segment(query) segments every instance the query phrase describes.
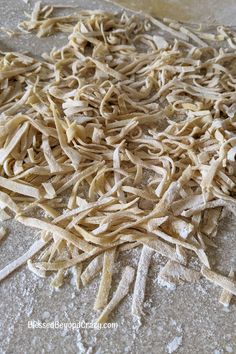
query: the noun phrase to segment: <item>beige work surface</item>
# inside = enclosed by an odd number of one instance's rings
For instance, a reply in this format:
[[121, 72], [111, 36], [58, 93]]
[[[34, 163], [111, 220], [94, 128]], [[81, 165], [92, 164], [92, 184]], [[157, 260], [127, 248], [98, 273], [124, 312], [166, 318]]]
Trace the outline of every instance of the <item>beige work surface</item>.
[[[70, 280], [58, 291], [52, 290], [49, 285], [49, 279], [39, 279], [24, 267], [13, 274], [0, 285], [0, 353], [26, 354], [49, 353], [95, 353], [99, 354], [108, 353], [152, 353], [159, 354], [171, 352], [174, 347], [173, 340], [180, 344], [176, 352], [180, 354], [213, 354], [236, 353], [236, 301], [234, 297], [228, 310], [218, 303], [221, 289], [202, 279], [195, 285], [183, 284], [174, 291], [163, 289], [157, 283], [157, 275], [165, 260], [156, 254], [153, 258], [152, 265], [148, 279], [145, 308], [145, 315], [143, 325], [137, 330], [131, 315], [131, 294], [126, 298], [112, 316], [110, 321], [118, 323], [118, 328], [97, 330], [83, 328], [75, 331], [66, 329], [28, 329], [28, 321], [40, 321], [47, 322], [58, 321], [62, 323], [94, 322], [97, 316], [93, 308], [93, 304], [98, 286], [98, 278], [87, 288], [77, 291]], [[236, 242], [235, 237], [235, 225], [232, 220], [225, 218], [220, 226], [216, 241], [218, 248], [210, 250], [212, 264], [214, 269], [226, 275], [235, 259]], [[0, 269], [27, 250], [38, 236], [36, 231], [20, 226], [15, 220], [7, 223], [9, 234], [5, 240], [1, 241], [0, 250]], [[1, 32], [0, 37], [0, 50], [28, 51], [33, 55], [39, 56], [43, 51], [47, 51], [53, 46], [59, 46], [66, 42], [66, 36], [60, 34], [55, 37], [39, 39], [33, 35], [25, 34], [19, 37], [10, 39]], [[13, 29], [24, 17], [23, 10], [30, 12], [30, 5], [26, 5], [22, 0], [0, 0], [0, 25]], [[69, 4], [78, 4], [80, 9], [95, 9], [118, 10], [113, 5], [100, 1], [78, 0], [69, 0]], [[121, 274], [121, 270], [124, 265], [137, 265], [139, 250], [135, 250], [133, 257], [129, 252], [117, 261], [114, 278], [118, 281]], [[47, 3], [55, 3], [55, 0], [47, 0]], [[71, 12], [76, 9], [69, 9], [65, 12]], [[63, 4], [63, 0], [56, 2]]]

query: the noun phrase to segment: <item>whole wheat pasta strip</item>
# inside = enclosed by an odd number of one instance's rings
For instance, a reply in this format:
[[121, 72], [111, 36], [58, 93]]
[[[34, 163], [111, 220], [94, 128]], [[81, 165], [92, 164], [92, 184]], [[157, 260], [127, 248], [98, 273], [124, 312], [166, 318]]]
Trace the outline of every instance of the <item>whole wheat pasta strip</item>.
[[196, 252], [196, 251], [200, 248], [196, 246], [180, 239], [173, 237], [162, 231], [158, 229], [156, 229], [152, 231], [152, 233], [163, 239], [168, 242], [172, 243], [176, 245], [183, 246], [183, 247]]
[[1, 209], [0, 210], [0, 221], [5, 221], [11, 219], [11, 217], [5, 210]]
[[17, 127], [25, 121], [25, 117], [21, 116], [22, 115], [18, 115], [8, 121], [2, 126], [1, 125], [0, 136], [2, 138], [4, 138], [4, 136], [9, 135], [15, 130], [17, 129]]
[[210, 265], [208, 257], [205, 251], [203, 250], [205, 249], [200, 248], [202, 249], [196, 249], [195, 252], [198, 257], [205, 267], [209, 268], [210, 270]]
[[28, 88], [23, 95], [20, 100], [19, 100], [15, 103], [8, 109], [3, 112], [2, 114], [3, 116], [7, 116], [14, 115], [17, 111], [20, 108], [25, 104], [31, 93], [32, 88]]
[[133, 281], [135, 273], [134, 269], [130, 266], [126, 266], [123, 274], [116, 291], [112, 299], [111, 300], [102, 312], [98, 319], [97, 318], [97, 323], [105, 323], [107, 320], [110, 314], [114, 309], [128, 293], [129, 291], [130, 286]]
[[79, 290], [81, 286], [80, 283], [82, 282], [80, 282], [83, 266], [83, 264], [81, 263], [76, 265], [73, 268], [73, 274], [75, 282], [75, 283], [77, 290]]
[[207, 235], [211, 235], [211, 237], [214, 237], [216, 234], [219, 221], [220, 217], [222, 211], [220, 207], [219, 208], [211, 209], [207, 209], [204, 213], [203, 226], [202, 224], [201, 232], [202, 232]]
[[9, 264], [4, 268], [0, 271], [0, 282], [10, 274], [16, 270], [18, 268], [24, 264], [31, 258], [41, 250], [47, 243], [41, 239], [32, 244], [32, 245], [28, 250], [28, 251], [18, 258]]
[[81, 263], [94, 256], [99, 254], [102, 250], [99, 248], [93, 248], [92, 252], [82, 253], [76, 257], [63, 261], [57, 261], [49, 263], [50, 262], [35, 262], [34, 265], [40, 269], [51, 271], [57, 271], [61, 269], [66, 269], [72, 267]]
[[211, 270], [204, 266], [202, 266], [201, 271], [202, 275], [210, 281], [217, 285], [221, 287], [225, 290], [229, 292], [234, 295], [236, 295], [236, 282], [233, 280], [225, 276], [219, 274]]
[[99, 69], [104, 72], [109, 74], [111, 76], [118, 80], [125, 80], [127, 78], [126, 75], [123, 74], [109, 67], [108, 64], [105, 64], [94, 58], [90, 57], [89, 58], [97, 67]]
[[155, 251], [147, 246], [143, 246], [143, 247], [139, 261], [134, 288], [133, 298], [132, 303], [132, 314], [140, 318], [143, 313], [142, 308], [145, 296], [145, 292], [147, 277], [148, 271], [153, 253]]
[[142, 224], [148, 220], [152, 218], [160, 215], [161, 214], [162, 214], [161, 210], [158, 211], [154, 209], [154, 210], [149, 213], [149, 214], [142, 217], [139, 217], [136, 221], [132, 222], [123, 223], [123, 225], [114, 230], [109, 233], [109, 237], [111, 237], [121, 233], [122, 231], [130, 228], [134, 228], [134, 227]]
[[27, 72], [31, 72], [35, 69], [39, 67], [42, 64], [38, 63], [36, 63], [30, 66], [19, 68], [14, 69], [10, 70], [2, 71], [0, 74], [0, 81], [5, 79], [8, 78], [8, 79], [13, 77], [17, 75], [23, 74]]
[[27, 262], [28, 269], [39, 277], [44, 278], [46, 277], [46, 271], [44, 270], [39, 269], [35, 267], [30, 258]]
[[162, 285], [170, 284], [171, 286], [175, 287], [178, 283], [180, 279], [184, 281], [190, 282], [192, 283], [196, 282], [200, 279], [201, 275], [200, 272], [198, 272], [192, 269], [189, 269], [182, 265], [178, 263], [172, 261], [168, 261], [164, 267], [161, 270], [158, 275], [158, 282]]
[[61, 120], [58, 118], [54, 102], [49, 98], [50, 105], [53, 113], [54, 121], [55, 119], [55, 124], [57, 131], [58, 137], [60, 144], [61, 148], [71, 161], [74, 168], [77, 170], [81, 160], [81, 157], [78, 151], [74, 149], [67, 144], [67, 141], [64, 129], [63, 129]]
[[43, 193], [37, 188], [30, 185], [28, 185], [10, 180], [6, 178], [0, 176], [0, 186], [4, 188], [12, 191], [16, 193], [32, 197], [38, 199], [40, 199], [42, 196], [43, 198]]
[[102, 162], [88, 168], [88, 169], [81, 172], [73, 187], [71, 195], [69, 199], [68, 206], [70, 209], [74, 207], [77, 194], [78, 188], [81, 182], [86, 178], [90, 176], [97, 171], [98, 168], [103, 166], [104, 162]]
[[120, 246], [118, 250], [120, 252], [122, 252], [133, 249], [134, 248], [141, 246], [142, 245], [138, 242], [128, 242], [130, 243], [126, 243]]
[[4, 207], [8, 207], [11, 210], [16, 213], [18, 213], [20, 212], [20, 208], [19, 207], [13, 200], [10, 196], [5, 193], [1, 191], [0, 192], [0, 202]]
[[36, 262], [34, 263], [38, 268], [46, 270], [54, 271], [56, 270], [69, 268], [79, 264], [83, 262], [92, 257], [96, 256], [102, 252], [104, 252], [105, 249], [113, 248], [123, 243], [125, 241], [116, 241], [118, 242], [114, 242], [114, 244], [110, 244], [105, 248], [104, 249], [97, 247], [93, 247], [93, 248], [90, 252], [82, 253], [77, 256], [67, 260], [63, 261], [56, 261], [51, 263], [45, 262]]
[[91, 211], [98, 209], [99, 209], [100, 206], [103, 206], [110, 205], [113, 200], [115, 199], [107, 197], [109, 198], [107, 198], [101, 199], [94, 203], [93, 206], [84, 207], [86, 208], [82, 211], [77, 213], [79, 215], [76, 215], [68, 225], [68, 229], [73, 229], [71, 228], [76, 227], [76, 224], [80, 222], [84, 214], [82, 213], [86, 213], [89, 211], [93, 212]]
[[42, 147], [45, 158], [49, 166], [50, 170], [51, 173], [58, 172], [62, 170], [62, 168], [59, 163], [58, 163], [54, 157], [50, 146], [49, 143], [48, 137], [44, 136], [42, 139]]
[[133, 242], [136, 241], [151, 248], [158, 253], [162, 254], [161, 255], [177, 262], [186, 263], [186, 259], [182, 257], [179, 256], [174, 248], [168, 244], [157, 238], [151, 237], [139, 237], [134, 234], [130, 234], [132, 235], [127, 235], [121, 236], [121, 239], [129, 242]]
[[0, 241], [4, 238], [7, 232], [7, 231], [4, 227], [0, 226]]
[[123, 186], [121, 187], [124, 192], [133, 194], [134, 195], [143, 198], [147, 200], [153, 201], [157, 201], [157, 199], [155, 195], [151, 195], [147, 192], [144, 190], [143, 190], [129, 186]]
[[108, 212], [115, 211], [119, 211], [124, 210], [129, 208], [135, 204], [136, 204], [139, 199], [139, 197], [136, 198], [130, 202], [128, 203], [122, 204], [124, 203], [120, 204], [114, 204], [109, 206], [105, 206], [103, 209], [103, 211], [107, 212], [108, 210]]
[[34, 22], [38, 20], [40, 15], [41, 5], [41, 1], [37, 1], [34, 6], [33, 10], [31, 14], [31, 21]]
[[58, 137], [57, 132], [55, 128], [47, 127], [38, 120], [32, 118], [29, 116], [25, 115], [21, 117], [24, 119], [27, 119], [33, 127], [43, 134], [47, 137], [49, 137], [51, 136], [57, 139]]
[[196, 194], [198, 195], [191, 195], [186, 197], [186, 198], [178, 200], [172, 203], [171, 208], [175, 216], [176, 215], [180, 215], [184, 210], [189, 209], [195, 207], [197, 207], [204, 202], [203, 196], [200, 194]]
[[92, 174], [96, 172], [98, 168], [103, 166], [104, 164], [104, 162], [99, 162], [94, 164], [93, 164], [86, 169], [83, 169], [85, 170], [75, 172], [74, 174], [69, 181], [64, 184], [57, 190], [57, 194], [59, 194], [63, 192], [69, 188], [74, 185], [78, 182], [79, 183], [84, 179], [88, 177]]
[[189, 38], [186, 33], [183, 33], [175, 30], [164, 24], [164, 23], [149, 15], [147, 17], [154, 25], [158, 27], [162, 30], [169, 33], [175, 37], [188, 42]]
[[65, 270], [63, 269], [59, 269], [61, 270], [58, 270], [56, 275], [52, 281], [51, 281], [50, 285], [55, 288], [58, 288], [62, 286], [64, 282], [64, 280]]
[[106, 140], [107, 144], [112, 145], [116, 144], [119, 141], [124, 138], [125, 138], [126, 135], [136, 127], [137, 127], [139, 123], [136, 121], [130, 121], [127, 125], [120, 130], [120, 133], [115, 136], [107, 136]]
[[195, 42], [199, 45], [205, 47], [207, 47], [207, 44], [203, 41], [195, 34], [193, 33], [183, 26], [180, 26], [180, 31], [184, 34], [185, 34]]
[[[89, 203], [86, 204], [88, 205], [82, 205], [77, 208], [68, 211], [60, 216], [54, 220], [54, 223], [58, 223], [68, 218], [72, 217], [85, 211], [89, 211], [100, 207], [104, 205], [105, 207], [108, 203], [108, 206], [114, 199], [111, 197], [107, 197], [109, 198], [102, 198], [95, 202]], [[76, 224], [76, 223], [77, 222], [73, 223]]]
[[54, 188], [51, 182], [43, 182], [42, 185], [44, 187], [45, 191], [47, 194], [45, 197], [45, 198], [50, 199], [54, 199], [56, 197], [56, 193]]
[[181, 215], [185, 216], [186, 217], [190, 217], [204, 210], [212, 208], [221, 207], [225, 207], [229, 209], [235, 216], [236, 214], [236, 205], [229, 201], [218, 199], [216, 200], [215, 200], [201, 204], [195, 207], [188, 210], [182, 212]]
[[[228, 307], [232, 298], [233, 294], [227, 290], [225, 289], [224, 289], [221, 294], [219, 300], [220, 303], [225, 306]], [[229, 278], [234, 279], [234, 272], [232, 268], [231, 267], [229, 274]]]
[[214, 179], [216, 174], [222, 163], [224, 156], [220, 156], [217, 160], [215, 160], [210, 164], [209, 169], [203, 176], [202, 178], [201, 185], [203, 192], [203, 193], [208, 192], [212, 184], [213, 179]]
[[83, 286], [85, 286], [102, 270], [103, 266], [103, 260], [104, 254], [100, 254], [92, 260], [85, 269], [81, 275], [81, 279]]
[[77, 237], [72, 233], [60, 227], [49, 222], [43, 221], [36, 218], [33, 218], [21, 216], [16, 216], [16, 220], [23, 224], [34, 228], [38, 228], [45, 231], [49, 231], [53, 233], [57, 234], [63, 239], [71, 243], [75, 246], [82, 250], [87, 252], [93, 249], [93, 247], [90, 248], [89, 245], [78, 237]]
[[114, 237], [110, 237], [109, 234], [106, 238], [104, 237], [95, 236], [91, 233], [93, 232], [89, 232], [80, 226], [79, 225], [75, 225], [74, 227], [75, 229], [83, 238], [85, 240], [88, 242], [91, 242], [96, 245], [106, 245], [106, 243], [110, 241], [113, 242], [115, 238]]
[[[120, 169], [121, 165], [120, 162], [120, 150], [123, 145], [124, 141], [118, 145], [114, 151], [113, 156], [113, 168], [116, 169]], [[117, 194], [119, 198], [120, 202], [121, 202], [124, 204], [126, 201], [124, 193], [120, 187], [117, 191]], [[114, 176], [114, 181], [116, 185], [119, 181], [120, 182], [121, 177], [119, 173], [115, 171]]]
[[2, 165], [3, 164], [5, 160], [15, 147], [19, 142], [20, 140], [27, 130], [29, 126], [29, 124], [28, 123], [24, 123], [15, 134], [10, 141], [7, 146], [1, 149], [0, 150], [0, 165]]
[[[46, 214], [52, 217], [53, 218], [55, 218], [59, 216], [60, 214], [60, 212], [49, 205], [45, 203], [41, 203], [37, 202], [34, 205], [35, 205], [39, 207], [46, 212]], [[27, 209], [28, 210], [30, 209], [30, 205]], [[33, 207], [33, 203], [32, 206]]]
[[112, 275], [115, 258], [116, 252], [116, 248], [105, 251], [103, 261], [103, 269], [99, 287], [94, 306], [94, 309], [98, 310], [99, 309], [105, 307], [107, 304], [111, 286], [112, 279]]

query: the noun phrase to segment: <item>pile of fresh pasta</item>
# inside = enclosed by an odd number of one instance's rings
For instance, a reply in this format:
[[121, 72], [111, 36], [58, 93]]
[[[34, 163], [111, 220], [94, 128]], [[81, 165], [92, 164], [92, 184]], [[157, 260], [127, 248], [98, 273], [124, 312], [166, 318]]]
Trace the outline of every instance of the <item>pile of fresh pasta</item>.
[[[200, 28], [192, 29], [166, 19], [163, 23], [151, 17], [144, 18], [98, 11], [82, 11], [74, 15], [53, 17], [53, 7], [37, 3], [31, 15], [18, 27], [23, 31], [35, 31], [39, 37], [51, 35], [58, 31], [70, 32], [67, 45], [43, 55], [41, 61], [22, 53], [0, 53], [0, 217], [2, 222], [14, 217], [19, 223], [40, 230], [40, 237], [27, 252], [0, 271], [0, 282], [26, 261], [30, 270], [41, 277], [54, 274], [51, 285], [61, 287], [68, 272], [72, 271], [77, 287], [86, 286], [101, 272], [100, 283], [94, 308], [102, 311], [98, 319], [99, 323], [105, 322], [112, 311], [132, 288], [132, 314], [142, 317], [147, 274], [154, 252], [162, 255], [167, 262], [158, 275], [159, 285], [174, 287], [181, 281], [196, 282], [202, 275], [223, 288], [220, 300], [226, 307], [236, 292], [233, 268], [228, 277], [212, 272], [207, 250], [215, 245], [214, 239], [224, 207], [236, 215], [236, 102], [236, 33], [219, 26], [214, 33], [204, 33]], [[118, 258], [126, 251], [141, 247], [140, 258], [137, 269], [128, 265], [120, 271], [120, 282], [113, 293], [113, 271]], [[201, 271], [189, 267], [189, 259], [198, 258]], [[3, 226], [0, 230], [1, 237], [6, 233]]]

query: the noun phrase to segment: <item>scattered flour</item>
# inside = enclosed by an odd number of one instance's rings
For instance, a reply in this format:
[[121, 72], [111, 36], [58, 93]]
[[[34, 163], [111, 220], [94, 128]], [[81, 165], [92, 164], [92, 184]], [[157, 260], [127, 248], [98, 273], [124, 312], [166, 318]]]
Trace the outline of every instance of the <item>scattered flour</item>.
[[172, 291], [176, 289], [176, 285], [173, 283], [167, 281], [158, 276], [157, 281], [158, 285], [162, 287], [166, 287], [168, 290], [172, 290]]
[[86, 353], [86, 349], [82, 341], [82, 336], [79, 330], [77, 330], [77, 338], [76, 345], [79, 350], [79, 353]]
[[49, 318], [50, 317], [50, 313], [48, 311], [44, 311], [42, 314], [42, 319], [45, 320]]
[[182, 342], [182, 338], [184, 337], [180, 336], [176, 336], [167, 346], [167, 350], [169, 354], [174, 353], [179, 347], [180, 345], [181, 347]]

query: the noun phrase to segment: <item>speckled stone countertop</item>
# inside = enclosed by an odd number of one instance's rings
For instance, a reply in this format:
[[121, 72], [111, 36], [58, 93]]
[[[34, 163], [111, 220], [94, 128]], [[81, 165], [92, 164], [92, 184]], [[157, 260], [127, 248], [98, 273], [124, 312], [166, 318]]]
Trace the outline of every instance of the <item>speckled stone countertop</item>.
[[[0, 284], [0, 353], [35, 353], [98, 353], [133, 353], [140, 354], [146, 352], [158, 354], [171, 353], [176, 344], [176, 353], [183, 354], [213, 354], [236, 353], [236, 301], [234, 297], [231, 306], [227, 309], [221, 306], [218, 301], [221, 289], [202, 279], [196, 285], [187, 284], [179, 285], [175, 291], [167, 290], [158, 286], [156, 279], [159, 270], [164, 264], [164, 259], [156, 254], [153, 258], [151, 269], [149, 273], [145, 310], [146, 315], [142, 326], [138, 329], [131, 316], [131, 294], [126, 298], [112, 316], [110, 321], [118, 324], [117, 329], [96, 329], [82, 328], [74, 330], [66, 328], [54, 329], [39, 329], [28, 328], [28, 321], [42, 321], [46, 323], [56, 321], [63, 323], [94, 322], [98, 315], [92, 309], [98, 285], [98, 279], [94, 280], [88, 288], [77, 291], [69, 280], [60, 290], [56, 291], [50, 288], [48, 279], [39, 279], [24, 267], [13, 274]], [[30, 34], [24, 34], [18, 37], [9, 38], [6, 34], [0, 32], [0, 51], [26, 51], [33, 55], [37, 56], [55, 46], [59, 47], [66, 42], [66, 35], [59, 34], [53, 37], [40, 39]], [[227, 274], [234, 259], [236, 246], [235, 231], [235, 225], [233, 221], [225, 218], [220, 226], [216, 241], [219, 249], [211, 249], [211, 261], [215, 269], [223, 274]], [[9, 221], [7, 225], [9, 232], [8, 237], [1, 241], [0, 254], [0, 268], [25, 252], [37, 237], [37, 232], [19, 225], [14, 221]], [[31, 1], [28, 5], [22, 0], [0, 0], [0, 25], [12, 29], [16, 28], [18, 22], [24, 18], [24, 11], [30, 12], [35, 1]], [[102, 9], [120, 11], [120, 9], [103, 1], [69, 0], [68, 4], [77, 4], [79, 9]], [[120, 276], [119, 265], [137, 265], [139, 250], [135, 250], [131, 258], [128, 251], [118, 262], [116, 270], [118, 280]], [[63, 0], [47, 0], [47, 4], [52, 3], [63, 4]], [[66, 13], [75, 11], [77, 9], [65, 9]]]

